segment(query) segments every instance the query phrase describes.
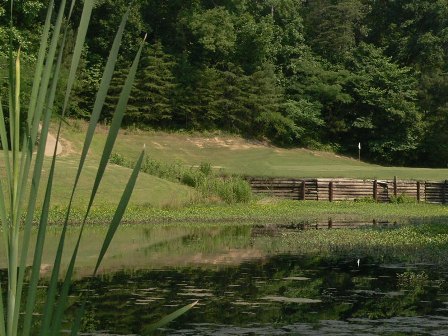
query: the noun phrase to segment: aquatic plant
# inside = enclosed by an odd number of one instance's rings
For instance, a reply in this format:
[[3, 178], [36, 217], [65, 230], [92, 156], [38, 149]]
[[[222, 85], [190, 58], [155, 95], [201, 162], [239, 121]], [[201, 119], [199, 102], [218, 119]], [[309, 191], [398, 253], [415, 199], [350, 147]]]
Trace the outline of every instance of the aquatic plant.
[[[62, 275], [61, 262], [72, 203], [99, 117], [103, 107], [116, 62], [129, 11], [123, 17], [109, 54], [93, 108], [69, 202], [64, 215], [63, 226], [46, 294], [46, 301], [42, 311], [36, 311], [37, 286], [39, 280], [57, 159], [58, 142], [63, 121], [66, 114], [94, 4], [94, 0], [85, 0], [72, 54], [69, 73], [65, 88], [61, 90], [61, 65], [63, 61], [71, 17], [75, 4], [75, 0], [68, 4], [66, 0], [61, 0], [56, 12], [54, 0], [50, 0], [41, 38], [32, 87], [28, 101], [23, 102], [21, 87], [21, 64], [20, 50], [14, 51], [12, 37], [14, 0], [10, 0], [11, 21], [9, 43], [9, 55], [7, 88], [8, 102], [4, 107], [0, 101], [0, 137], [3, 153], [4, 179], [0, 180], [0, 216], [4, 251], [7, 261], [7, 290], [0, 289], [0, 336], [33, 335], [60, 335], [64, 312], [68, 304], [68, 296], [82, 235], [116, 139], [129, 97], [144, 43], [144, 38], [130, 68], [118, 101], [98, 167], [88, 205], [83, 215], [77, 242], [73, 250], [67, 270]], [[126, 209], [144, 158], [143, 148], [107, 230], [92, 276], [97, 274], [103, 258]], [[43, 181], [42, 172], [46, 144], [52, 116], [58, 116], [56, 141], [47, 180]], [[161, 322], [156, 323], [152, 329], [168, 322], [192, 307], [193, 303], [164, 318]], [[71, 335], [77, 335], [84, 306], [82, 299], [79, 310], [71, 329]], [[61, 111], [55, 111], [55, 94], [62, 90], [64, 95]], [[45, 190], [43, 204], [37, 215], [36, 201], [40, 188]], [[31, 229], [37, 216], [38, 232], [36, 242], [31, 242]], [[32, 267], [26, 265], [30, 251], [33, 258]], [[5, 122], [5, 116], [9, 116], [9, 130]]]

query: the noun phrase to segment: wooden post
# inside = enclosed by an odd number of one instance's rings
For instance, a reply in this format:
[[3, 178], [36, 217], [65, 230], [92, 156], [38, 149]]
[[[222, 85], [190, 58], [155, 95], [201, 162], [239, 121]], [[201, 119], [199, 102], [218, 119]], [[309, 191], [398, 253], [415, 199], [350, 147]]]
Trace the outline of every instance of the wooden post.
[[446, 180], [445, 180], [442, 186], [442, 204], [446, 204], [446, 189], [448, 188], [446, 188], [448, 181]]
[[397, 197], [397, 176], [394, 176], [393, 186], [394, 190], [394, 197]]
[[302, 200], [306, 200], [306, 184], [305, 180], [302, 180], [301, 187], [301, 198]]
[[329, 191], [329, 196], [328, 200], [331, 202], [332, 202], [333, 194], [333, 183], [331, 182], [329, 182], [329, 186], [328, 193]]
[[373, 183], [373, 198], [375, 201], [375, 203], [378, 199], [378, 184], [376, 178]]
[[333, 225], [333, 223], [332, 218], [329, 218], [328, 221], [328, 228], [331, 229]]
[[421, 185], [420, 181], [417, 181], [417, 202], [420, 203], [421, 201]]

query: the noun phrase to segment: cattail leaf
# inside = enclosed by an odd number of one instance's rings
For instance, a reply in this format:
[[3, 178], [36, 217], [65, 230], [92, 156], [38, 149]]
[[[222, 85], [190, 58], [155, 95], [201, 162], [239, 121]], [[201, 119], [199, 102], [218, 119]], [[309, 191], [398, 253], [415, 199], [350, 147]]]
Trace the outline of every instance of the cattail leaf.
[[85, 301], [77, 311], [70, 335], [73, 336], [77, 336], [80, 330], [81, 324], [81, 320], [85, 312]]
[[145, 329], [145, 333], [143, 333], [147, 335], [150, 334], [156, 330], [157, 329], [166, 325], [170, 322], [189, 311], [191, 309], [199, 302], [197, 301], [194, 302], [185, 306], [166, 316], [157, 322], [151, 325], [147, 328]]
[[0, 101], [0, 139], [2, 146], [4, 156], [6, 172], [6, 179], [8, 183], [12, 180], [12, 176], [10, 166], [11, 166], [10, 159], [8, 140], [6, 127], [5, 123], [5, 119], [2, 106], [1, 99]]
[[[65, 95], [63, 108], [62, 115], [64, 115], [66, 110], [68, 106], [70, 96], [76, 76], [76, 74], [79, 64], [88, 28], [93, 8], [94, 2], [93, 0], [85, 0], [82, 13], [77, 35], [74, 49], [72, 59]], [[73, 1], [71, 6], [70, 13], [72, 12], [74, 5], [75, 1]]]
[[23, 335], [29, 335], [30, 331], [33, 313], [36, 299], [37, 285], [40, 275], [40, 270], [43, 252], [43, 249], [46, 235], [48, 220], [48, 216], [50, 208], [50, 203], [55, 170], [56, 156], [53, 156], [45, 194], [44, 201], [41, 213], [38, 232], [33, 260], [31, 277], [28, 289], [28, 294], [23, 331]]
[[128, 10], [123, 17], [119, 28], [116, 34], [105, 68], [96, 97], [87, 132], [85, 138], [83, 147], [71, 195], [67, 212], [67, 217], [69, 215], [75, 191], [89, 150], [102, 109], [107, 96], [108, 91], [115, 67], [118, 58], [118, 54], [122, 39], [125, 26], [127, 22], [130, 10]]
[[[41, 132], [41, 144], [38, 148], [38, 152], [36, 158], [33, 180], [34, 181], [30, 195], [29, 206], [25, 223], [23, 238], [21, 261], [19, 271], [19, 276], [20, 286], [23, 286], [23, 282], [26, 262], [28, 251], [34, 210], [37, 197], [37, 193], [40, 182], [42, 168], [45, 149], [45, 145], [49, 129], [52, 109], [57, 88], [57, 80], [53, 80], [48, 101], [49, 99], [50, 104], [48, 112], [44, 114], [44, 119]], [[28, 292], [26, 304], [26, 311], [23, 325], [23, 334], [27, 336], [30, 332], [32, 318], [32, 314], [34, 309], [36, 297], [36, 293], [40, 272], [41, 259], [45, 237], [46, 226], [48, 221], [49, 204], [46, 203], [47, 195], [51, 195], [51, 191], [54, 175], [54, 165], [56, 161], [56, 147], [55, 149], [50, 172], [47, 184], [47, 190], [45, 196], [43, 208], [41, 215], [35, 248], [31, 276], [28, 287]], [[66, 38], [65, 34], [62, 43], [62, 47], [59, 53], [58, 60], [55, 69], [55, 78], [59, 77], [60, 70], [62, 62], [63, 48]]]
[[38, 56], [35, 71], [30, 99], [28, 109], [28, 128], [31, 128], [31, 124], [33, 119], [36, 106], [37, 98], [41, 81], [44, 64], [45, 56], [48, 45], [48, 41], [50, 32], [51, 24], [51, 19], [53, 11], [54, 4], [54, 0], [51, 0], [48, 6], [45, 23], [43, 29], [40, 42]]
[[141, 168], [145, 152], [145, 150], [143, 150], [134, 168], [130, 178], [124, 191], [111, 223], [110, 224], [98, 258], [97, 263], [94, 270], [94, 276], [95, 276], [107, 250], [121, 221], [133, 191], [139, 172]]
[[121, 125], [122, 121], [130, 95], [133, 83], [135, 79], [139, 61], [146, 38], [146, 35], [142, 42], [131, 67], [123, 88], [117, 105], [113, 117], [101, 158], [91, 195], [84, 220], [85, 221], [89, 213], [107, 165]]
[[6, 336], [6, 332], [4, 315], [5, 309], [4, 310], [3, 293], [1, 283], [1, 278], [0, 280], [0, 336]]
[[[105, 168], [107, 164], [114, 144], [117, 136], [130, 94], [133, 82], [134, 81], [137, 69], [145, 39], [144, 39], [141, 44], [130, 70], [125, 86], [122, 91], [119, 102], [116, 109], [108, 135], [96, 177], [87, 209], [83, 221], [75, 248], [68, 268], [59, 299], [55, 309], [55, 313], [52, 317], [52, 326], [47, 330], [51, 330], [51, 335], [55, 335], [59, 332], [61, 324], [63, 312], [67, 303], [68, 292], [78, 252], [79, 247], [86, 221], [98, 188], [104, 174]], [[65, 235], [65, 230], [63, 230], [63, 234]]]
[[[111, 223], [109, 224], [109, 228], [99, 256], [97, 264], [94, 273], [95, 274], [108, 247], [121, 220], [133, 191], [144, 157], [144, 150], [143, 150], [125, 188], [118, 206]], [[62, 321], [64, 311], [68, 301], [68, 297], [71, 281], [78, 252], [82, 236], [84, 226], [83, 224], [76, 244], [62, 287], [61, 293], [52, 319], [51, 336], [57, 336], [60, 332]]]

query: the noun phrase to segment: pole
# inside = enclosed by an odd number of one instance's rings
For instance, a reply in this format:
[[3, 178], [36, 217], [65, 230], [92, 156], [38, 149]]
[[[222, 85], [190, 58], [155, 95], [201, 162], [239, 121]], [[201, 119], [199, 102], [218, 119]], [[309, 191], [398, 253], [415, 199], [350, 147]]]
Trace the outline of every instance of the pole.
[[359, 141], [358, 146], [358, 160], [361, 161], [361, 144]]

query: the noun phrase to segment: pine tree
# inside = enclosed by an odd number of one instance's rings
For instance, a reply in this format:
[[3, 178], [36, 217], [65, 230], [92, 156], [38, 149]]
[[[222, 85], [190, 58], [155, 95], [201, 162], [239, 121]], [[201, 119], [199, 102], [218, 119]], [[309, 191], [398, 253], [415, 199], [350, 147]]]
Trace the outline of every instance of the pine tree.
[[156, 42], [147, 49], [141, 63], [141, 69], [136, 80], [134, 93], [130, 103], [133, 107], [132, 113], [129, 113], [129, 118], [137, 122], [142, 122], [146, 124], [151, 124], [155, 126], [167, 125], [172, 118], [172, 97], [175, 86], [175, 79], [173, 73], [175, 62], [173, 58], [164, 52], [161, 42]]
[[[108, 92], [107, 98], [105, 102], [105, 107], [102, 112], [101, 118], [107, 122], [111, 120], [116, 106], [119, 100], [120, 94], [122, 90], [127, 76], [127, 72], [126, 67], [118, 67], [119, 70], [116, 70], [111, 81]], [[127, 117], [133, 107], [130, 100], [128, 104], [126, 112], [124, 119], [124, 123], [126, 123]]]

